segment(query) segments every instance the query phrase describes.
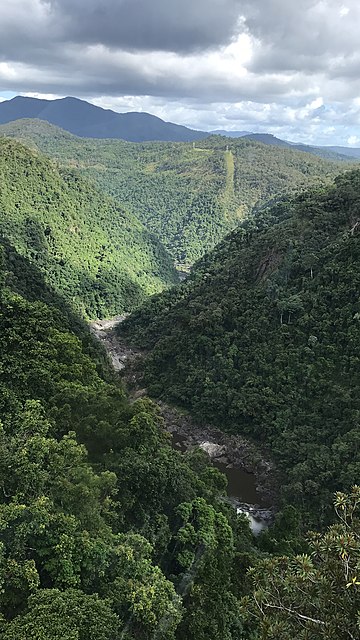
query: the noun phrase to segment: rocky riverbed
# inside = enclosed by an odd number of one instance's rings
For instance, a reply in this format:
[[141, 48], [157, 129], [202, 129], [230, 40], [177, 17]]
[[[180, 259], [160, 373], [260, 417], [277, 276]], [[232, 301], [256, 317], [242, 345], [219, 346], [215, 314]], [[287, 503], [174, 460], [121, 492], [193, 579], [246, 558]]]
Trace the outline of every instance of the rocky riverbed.
[[[198, 425], [189, 414], [158, 400], [161, 415], [164, 421], [164, 428], [172, 435], [174, 447], [185, 451], [197, 446], [205, 451], [214, 465], [227, 475], [229, 500], [238, 511], [247, 515], [254, 533], [257, 533], [273, 520], [276, 491], [275, 486], [275, 471], [272, 464], [252, 442], [238, 435], [227, 434], [209, 425]], [[131, 396], [135, 399], [146, 394], [141, 378], [141, 351], [122, 343], [118, 338], [115, 331], [116, 325], [124, 320], [125, 316], [119, 316], [110, 320], [96, 321], [91, 324], [91, 331], [101, 341], [108, 353], [115, 370], [120, 372], [129, 389]]]
[[164, 420], [166, 430], [171, 433], [174, 447], [184, 451], [190, 450], [195, 447], [199, 447], [208, 455], [214, 466], [227, 476], [228, 484], [228, 500], [238, 512], [244, 514], [249, 520], [253, 532], [256, 536], [273, 521], [275, 512], [274, 504], [276, 496], [273, 466], [258, 450], [253, 444], [240, 436], [229, 435], [210, 426], [199, 426], [189, 415], [169, 406], [162, 402], [158, 402], [161, 415]]
[[118, 340], [115, 331], [115, 327], [127, 317], [123, 315], [107, 320], [99, 320], [95, 321], [90, 324], [90, 330], [104, 346], [109, 356], [115, 371], [122, 371], [128, 363], [134, 360], [140, 353], [140, 351], [121, 344]]

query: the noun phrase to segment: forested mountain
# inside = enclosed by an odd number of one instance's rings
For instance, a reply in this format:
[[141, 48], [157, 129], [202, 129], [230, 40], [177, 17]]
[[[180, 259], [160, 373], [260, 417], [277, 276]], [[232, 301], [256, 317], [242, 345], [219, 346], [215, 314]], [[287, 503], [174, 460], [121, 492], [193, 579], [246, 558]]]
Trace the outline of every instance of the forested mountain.
[[335, 153], [341, 154], [345, 156], [348, 156], [354, 159], [360, 159], [360, 148], [351, 147], [337, 146], [325, 146], [327, 147], [322, 147], [320, 148], [325, 149]]
[[47, 282], [57, 291], [64, 295], [85, 317], [102, 317], [132, 309], [147, 295], [155, 292], [176, 281], [177, 277], [169, 256], [154, 236], [150, 234], [135, 217], [69, 169], [60, 170], [48, 159], [12, 140], [0, 139], [0, 233], [10, 241], [21, 255], [28, 257], [44, 274]]
[[23, 142], [36, 147], [66, 167], [74, 167], [112, 196], [143, 223], [151, 233], [155, 234], [177, 263], [190, 265], [214, 246], [246, 216], [256, 207], [260, 207], [271, 198], [278, 197], [280, 193], [296, 191], [310, 185], [329, 181], [347, 166], [343, 163], [330, 162], [296, 150], [263, 144], [250, 139], [230, 139], [214, 136], [195, 144], [175, 143], [157, 143], [135, 144], [111, 140], [83, 140], [50, 125], [36, 120], [23, 120], [0, 127], [0, 133], [18, 138]]
[[243, 138], [247, 140], [253, 140], [271, 146], [276, 146], [299, 151], [315, 155], [327, 160], [332, 160], [338, 162], [349, 162], [351, 159], [355, 161], [360, 155], [359, 150], [345, 147], [335, 147], [317, 146], [286, 141], [277, 137], [272, 134], [266, 133], [240, 132], [215, 131], [212, 133], [232, 138]]
[[243, 137], [272, 146], [277, 146], [315, 155], [327, 160], [331, 160], [339, 162], [348, 162], [352, 159], [355, 160], [355, 157], [349, 157], [351, 154], [344, 153], [339, 149], [328, 147], [319, 147], [317, 146], [291, 142], [283, 140], [271, 134], [263, 133], [250, 133]]
[[323, 158], [340, 162], [345, 162], [351, 159], [355, 160], [360, 158], [360, 150], [355, 148], [345, 147], [318, 146], [291, 142], [281, 139], [269, 133], [257, 133], [245, 131], [214, 130], [210, 133], [214, 135], [219, 135], [231, 138], [245, 138], [273, 146], [278, 146], [316, 155]]
[[221, 129], [218, 129], [208, 132], [212, 135], [219, 135], [228, 137], [232, 137], [236, 138], [245, 136], [251, 134], [251, 132], [247, 131], [234, 131]]
[[[0, 640], [188, 640], [343, 640], [358, 637], [359, 488], [335, 496], [339, 523], [308, 541], [302, 537], [301, 514], [285, 502], [271, 529], [255, 540], [246, 521], [224, 499], [226, 481], [200, 449], [181, 454], [172, 448], [157, 407], [146, 398], [130, 402], [101, 349], [74, 308], [88, 315], [107, 313], [123, 304], [132, 305], [154, 284], [162, 286], [166, 278], [133, 267], [162, 257], [163, 274], [174, 275], [167, 257], [136, 220], [68, 169], [60, 170], [50, 161], [12, 140], [0, 140], [0, 592]], [[349, 487], [357, 473], [359, 338], [358, 206], [360, 197], [360, 173], [340, 178], [333, 190], [306, 195], [259, 212], [200, 262], [186, 284], [155, 298], [129, 322], [126, 331], [148, 346], [158, 343], [149, 358], [147, 374], [152, 390], [193, 407], [194, 412], [233, 430], [238, 428], [271, 446], [288, 481], [282, 498], [293, 501], [310, 521], [308, 495], [313, 492], [313, 520], [326, 520], [333, 486]], [[98, 289], [92, 275], [98, 262], [111, 264]], [[78, 264], [88, 276], [78, 280]]]
[[151, 299], [118, 329], [136, 344], [150, 350], [145, 362], [145, 380], [151, 394], [189, 408], [198, 420], [212, 422], [224, 430], [244, 434], [268, 447], [283, 473], [282, 496], [285, 503], [290, 502], [306, 513], [310, 522], [326, 522], [335, 490], [348, 490], [360, 475], [359, 423], [360, 401], [358, 391], [360, 383], [360, 216], [360, 172], [354, 171], [337, 178], [333, 187], [308, 191], [291, 200], [284, 200], [246, 220], [215, 249], [197, 264], [188, 280], [179, 287]]
[[[2, 239], [0, 275], [0, 433], [1, 445], [0, 468], [0, 584], [0, 635], [3, 640], [108, 640], [194, 639], [205, 637], [211, 628], [214, 639], [233, 638], [231, 629], [242, 630], [239, 602], [243, 588], [234, 572], [236, 557], [242, 576], [255, 550], [248, 525], [218, 498], [224, 491], [224, 478], [199, 454], [183, 456], [171, 448], [154, 405], [145, 399], [130, 405], [117, 381], [103, 364], [103, 352], [91, 341], [89, 332], [73, 314], [64, 300], [46, 284], [39, 270]], [[201, 592], [201, 615], [194, 617]]]
[[0, 102], [0, 120], [1, 124], [24, 118], [36, 118], [56, 125], [78, 136], [94, 138], [115, 138], [137, 142], [148, 140], [189, 141], [198, 140], [208, 136], [206, 132], [196, 131], [180, 125], [166, 122], [151, 114], [131, 112], [127, 113], [118, 113], [108, 109], [104, 109], [77, 98], [69, 97], [61, 99], [49, 100], [18, 96], [10, 100]]
[[[359, 561], [358, 526], [355, 510], [360, 498], [355, 488], [350, 496], [337, 495], [336, 504], [342, 515], [340, 524], [314, 539], [311, 556], [280, 557], [263, 552], [271, 544], [282, 550], [307, 545], [298, 538], [298, 527], [291, 509], [276, 524], [271, 535], [257, 545], [245, 520], [223, 501], [224, 477], [207, 463], [205, 454], [198, 450], [184, 456], [171, 448], [154, 404], [145, 399], [130, 403], [105, 363], [101, 348], [93, 343], [88, 331], [62, 298], [47, 285], [39, 269], [2, 239], [0, 243], [0, 443], [0, 522], [0, 635], [3, 640], [204, 640], [242, 640], [299, 638], [333, 640], [356, 636], [358, 600], [356, 565]], [[289, 606], [308, 616], [306, 620], [289, 615]], [[321, 626], [310, 616], [315, 602]]]

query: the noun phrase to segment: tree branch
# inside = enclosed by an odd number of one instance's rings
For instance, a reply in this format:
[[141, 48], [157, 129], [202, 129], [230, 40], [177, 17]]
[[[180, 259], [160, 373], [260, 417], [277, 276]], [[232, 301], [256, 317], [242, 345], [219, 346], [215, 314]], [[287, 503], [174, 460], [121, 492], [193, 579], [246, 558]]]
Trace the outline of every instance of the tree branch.
[[314, 623], [315, 624], [321, 625], [325, 625], [325, 622], [321, 620], [313, 618], [297, 612], [284, 606], [273, 605], [268, 603], [264, 603], [264, 606], [269, 608], [273, 608], [279, 610], [285, 611], [299, 618], [299, 619]]

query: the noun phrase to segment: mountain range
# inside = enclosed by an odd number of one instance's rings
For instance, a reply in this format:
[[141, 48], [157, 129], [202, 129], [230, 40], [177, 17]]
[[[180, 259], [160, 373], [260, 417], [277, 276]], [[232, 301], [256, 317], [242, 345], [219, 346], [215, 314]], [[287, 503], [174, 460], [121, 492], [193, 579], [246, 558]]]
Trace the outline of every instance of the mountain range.
[[259, 136], [254, 139], [247, 137], [229, 139], [219, 136], [211, 136], [195, 143], [149, 142], [139, 144], [121, 140], [81, 138], [39, 119], [26, 119], [0, 125], [0, 135], [11, 137], [50, 157], [63, 167], [77, 170], [81, 175], [117, 201], [119, 205], [139, 220], [150, 233], [154, 234], [179, 266], [191, 265], [218, 242], [255, 208], [282, 194], [303, 189], [311, 184], [324, 184], [349, 167], [348, 163], [343, 161], [343, 157], [332, 153], [325, 159], [309, 153], [301, 153], [290, 145], [265, 144]]
[[[306, 152], [265, 133], [233, 138], [212, 135], [203, 140], [140, 142], [79, 137], [37, 117], [0, 125], [0, 584], [1, 640], [261, 640], [336, 640], [359, 637], [360, 487], [360, 418], [360, 171], [334, 151]], [[205, 438], [227, 466], [227, 451], [232, 449], [238, 486], [256, 469], [257, 491], [270, 497], [266, 528], [255, 539], [245, 515], [261, 516], [262, 510], [225, 497], [238, 495], [202, 449]], [[96, 341], [83, 320], [130, 312], [130, 317]], [[111, 370], [103, 344], [111, 355], [137, 355], [122, 374]], [[181, 257], [191, 262], [201, 257], [181, 284], [172, 263]], [[178, 429], [187, 449], [184, 454], [172, 446], [170, 432]], [[91, 117], [81, 122], [81, 102], [76, 126], [91, 129]], [[160, 407], [145, 395], [162, 398]]]
[[41, 99], [22, 96], [17, 96], [0, 103], [0, 124], [5, 124], [15, 120], [27, 118], [44, 120], [80, 137], [121, 139], [135, 142], [154, 141], [195, 142], [211, 135], [219, 135], [231, 138], [239, 138], [246, 137], [273, 146], [289, 147], [323, 157], [331, 159], [355, 159], [360, 158], [360, 148], [353, 148], [342, 146], [327, 146], [307, 145], [283, 140], [271, 134], [242, 131], [229, 131], [225, 130], [201, 131], [165, 121], [158, 117], [144, 112], [137, 112], [119, 113], [109, 109], [105, 109], [74, 97], [68, 97], [52, 100]]
[[67, 97], [62, 99], [48, 100], [27, 97], [17, 96], [10, 100], [0, 103], [0, 124], [4, 124], [14, 120], [25, 118], [37, 118], [58, 126], [80, 137], [103, 138], [113, 138], [139, 142], [147, 140], [182, 141], [195, 141], [207, 137], [208, 133], [189, 129], [183, 126], [167, 122], [151, 114], [132, 112], [123, 114], [99, 107], [82, 100], [72, 97]]

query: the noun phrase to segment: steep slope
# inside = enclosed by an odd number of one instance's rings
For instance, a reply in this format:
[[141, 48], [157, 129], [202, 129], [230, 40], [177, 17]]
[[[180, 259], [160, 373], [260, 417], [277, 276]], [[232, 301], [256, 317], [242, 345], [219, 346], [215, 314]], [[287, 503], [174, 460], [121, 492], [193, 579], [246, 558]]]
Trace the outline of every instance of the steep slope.
[[156, 239], [151, 236], [136, 219], [110, 199], [69, 170], [59, 171], [51, 161], [11, 140], [1, 139], [0, 147], [0, 231], [21, 254], [30, 258], [44, 274], [50, 284], [87, 317], [110, 315], [134, 308], [147, 294], [155, 292], [176, 281], [176, 275], [169, 257]]
[[82, 137], [105, 138], [118, 138], [138, 142], [149, 140], [186, 141], [198, 140], [208, 136], [206, 132], [196, 131], [180, 125], [166, 122], [151, 114], [131, 112], [122, 114], [101, 108], [79, 99], [71, 97], [53, 100], [47, 100], [18, 96], [10, 100], [0, 103], [0, 123], [2, 124], [23, 118], [37, 118], [61, 127], [74, 134]]
[[[235, 512], [218, 499], [224, 485], [222, 475], [210, 468], [204, 456], [186, 457], [172, 449], [154, 405], [146, 399], [130, 404], [117, 380], [101, 366], [101, 354], [78, 318], [74, 332], [71, 318], [61, 310], [67, 306], [48, 286], [39, 270], [7, 244], [0, 243], [0, 444], [1, 592], [0, 596], [1, 636], [4, 640], [75, 640], [114, 640], [121, 637], [134, 640], [187, 638], [197, 640], [199, 629], [220, 627], [219, 640], [224, 629], [229, 640], [236, 636], [231, 634], [231, 615], [240, 594], [235, 579], [235, 552], [252, 550], [252, 541], [246, 521], [236, 521]], [[190, 592], [191, 587], [202, 593], [202, 606], [194, 623], [197, 600]], [[186, 533], [191, 525], [191, 541]], [[201, 560], [194, 564], [195, 553]]]
[[195, 144], [161, 143], [134, 144], [112, 140], [82, 140], [40, 121], [25, 120], [0, 127], [0, 133], [13, 136], [37, 147], [63, 165], [74, 166], [122, 204], [159, 238], [177, 263], [189, 265], [213, 247], [253, 209], [281, 193], [290, 192], [331, 179], [347, 166], [343, 163], [327, 162], [306, 153], [301, 153], [293, 149], [267, 145], [248, 139], [229, 140], [216, 135]]
[[360, 157], [359, 150], [343, 147], [336, 147], [316, 146], [305, 144], [290, 142], [279, 138], [270, 133], [258, 133], [242, 131], [236, 131], [216, 130], [211, 132], [211, 134], [220, 135], [231, 138], [245, 138], [266, 144], [272, 146], [277, 146], [300, 151], [321, 157], [325, 159], [340, 162], [348, 162], [352, 159], [355, 160]]
[[360, 286], [360, 172], [352, 172], [338, 178], [333, 188], [303, 194], [293, 201], [284, 201], [246, 221], [217, 248], [197, 265], [189, 279], [178, 288], [154, 297], [118, 329], [137, 344], [151, 350], [145, 362], [145, 379], [151, 393], [189, 407], [198, 420], [211, 421], [223, 429], [246, 434], [270, 447], [284, 473], [283, 496], [302, 507], [307, 507], [318, 521], [322, 519], [335, 490], [349, 487], [358, 480], [360, 468], [359, 448], [360, 322], [359, 290]]

